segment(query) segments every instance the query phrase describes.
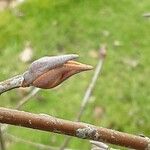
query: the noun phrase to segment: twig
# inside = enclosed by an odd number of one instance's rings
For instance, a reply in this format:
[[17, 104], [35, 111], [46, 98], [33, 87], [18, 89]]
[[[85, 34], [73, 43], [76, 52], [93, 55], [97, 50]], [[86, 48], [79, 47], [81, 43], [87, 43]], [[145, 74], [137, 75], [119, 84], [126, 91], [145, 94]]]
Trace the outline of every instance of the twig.
[[[24, 104], [28, 102], [31, 97], [35, 96], [40, 89], [39, 88], [35, 88], [30, 92], [32, 93], [30, 93], [21, 100], [19, 102], [16, 107], [16, 109], [20, 109]], [[7, 134], [5, 133], [8, 127], [8, 125], [2, 125], [4, 126], [0, 126], [0, 136], [1, 146], [1, 150], [5, 150], [5, 148], [4, 137], [2, 133], [3, 133]], [[49, 148], [46, 148], [50, 150], [50, 146]], [[38, 146], [40, 147], [39, 144]]]
[[0, 150], [5, 150], [5, 141], [3, 135], [2, 128], [1, 127], [1, 123], [0, 125]]
[[[32, 93], [30, 93], [18, 102], [18, 103], [15, 108], [16, 109], [20, 110], [21, 107], [31, 99], [29, 98], [31, 98], [37, 94], [40, 90], [39, 88], [35, 88], [30, 92]], [[9, 125], [5, 125], [1, 126], [2, 133], [3, 132], [5, 132], [7, 130], [8, 126]]]
[[21, 87], [24, 80], [24, 79], [23, 75], [19, 75], [17, 76], [16, 76], [7, 80], [0, 82], [0, 94], [1, 94], [10, 90], [12, 90], [12, 89]]
[[[93, 90], [97, 80], [101, 72], [103, 64], [106, 54], [106, 49], [105, 45], [103, 45], [99, 52], [100, 53], [99, 60], [96, 67], [95, 71], [92, 78], [91, 82], [90, 82], [88, 87], [82, 100], [81, 106], [78, 114], [75, 120], [77, 121], [81, 121], [80, 120], [83, 114], [90, 99], [91, 94]], [[71, 139], [71, 137], [66, 137], [63, 143], [60, 147], [60, 150], [64, 150], [64, 149], [69, 143]]]
[[[43, 88], [52, 88], [58, 85], [66, 79], [74, 74], [84, 71], [89, 70], [90, 70], [94, 67], [88, 65], [82, 64], [75, 61], [69, 61], [78, 57], [78, 55], [70, 54], [71, 55], [66, 55], [50, 57], [44, 57], [37, 60], [32, 63], [27, 71], [21, 75], [16, 76], [5, 81], [0, 82], [0, 94], [1, 94], [15, 88], [33, 86]], [[39, 90], [40, 89], [35, 89], [27, 96], [17, 104], [16, 109], [18, 109], [24, 104], [28, 101], [28, 99], [35, 95]], [[5, 131], [7, 128], [7, 126], [5, 126]], [[2, 137], [2, 133], [1, 135], [1, 139], [3, 139]], [[3, 147], [3, 143], [2, 141], [2, 145]]]
[[105, 59], [100, 59], [97, 65], [93, 76], [90, 84], [89, 85], [89, 86], [86, 91], [84, 97], [82, 101], [80, 110], [78, 115], [76, 119], [76, 121], [79, 121], [81, 118], [88, 103], [93, 89], [94, 89], [94, 87], [99, 76], [103, 63], [103, 60]]
[[105, 144], [102, 142], [94, 141], [90, 141], [91, 144], [99, 148], [106, 150], [108, 150], [109, 146]]
[[[13, 135], [8, 133], [5, 133], [5, 136], [9, 139], [16, 142], [19, 142], [33, 146], [39, 149], [48, 150], [58, 150], [59, 148], [47, 145], [35, 142], [24, 139]], [[65, 150], [74, 150], [72, 149], [66, 148]]]
[[40, 89], [39, 88], [35, 88], [30, 92], [32, 93], [30, 93], [21, 100], [20, 100], [16, 106], [16, 109], [20, 109], [29, 99], [37, 94], [37, 91], [38, 93]]
[[104, 142], [131, 148], [141, 150], [150, 150], [150, 140], [146, 138], [133, 135], [116, 131], [109, 129], [104, 128], [95, 126], [89, 124], [78, 122], [74, 122], [66, 120], [56, 118], [51, 116], [40, 114], [35, 114], [16, 110], [3, 108], [0, 108], [0, 123], [4, 123], [19, 126], [46, 131], [72, 136], [84, 139], [88, 139], [96, 141], [104, 141]]
[[145, 17], [149, 18], [150, 16], [150, 12], [149, 13], [145, 13], [144, 12], [143, 17]]
[[1, 94], [15, 88], [23, 87], [27, 87], [32, 86], [44, 89], [49, 89], [53, 88], [57, 86], [67, 79], [73, 75], [81, 72], [86, 71], [93, 69], [93, 67], [89, 65], [83, 64], [73, 60], [74, 59], [78, 57], [78, 55], [73, 54], [70, 54], [66, 55], [57, 56], [47, 57], [43, 57], [33, 62], [30, 66], [28, 70], [21, 75], [19, 75], [5, 81], [0, 82], [0, 94]]

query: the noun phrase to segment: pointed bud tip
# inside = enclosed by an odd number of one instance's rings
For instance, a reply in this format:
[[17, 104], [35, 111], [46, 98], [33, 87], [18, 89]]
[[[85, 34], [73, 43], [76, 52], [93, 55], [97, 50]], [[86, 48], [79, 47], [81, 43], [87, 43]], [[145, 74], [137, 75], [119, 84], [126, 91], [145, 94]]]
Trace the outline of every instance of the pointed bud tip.
[[92, 70], [94, 67], [90, 65], [85, 65], [85, 70]]
[[85, 64], [72, 60], [70, 61], [68, 61], [65, 65], [69, 68], [75, 69], [76, 70], [83, 71], [92, 70], [93, 68], [93, 66]]

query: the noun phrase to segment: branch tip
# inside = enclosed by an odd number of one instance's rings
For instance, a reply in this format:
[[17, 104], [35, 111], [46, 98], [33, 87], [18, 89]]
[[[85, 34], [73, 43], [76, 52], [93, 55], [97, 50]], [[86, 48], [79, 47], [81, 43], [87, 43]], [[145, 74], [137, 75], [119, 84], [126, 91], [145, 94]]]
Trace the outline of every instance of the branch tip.
[[76, 61], [73, 59], [75, 59], [79, 56], [76, 54], [66, 54], [68, 55], [52, 56], [46, 56], [34, 61], [30, 66], [28, 70], [22, 75], [16, 76], [15, 77], [2, 82], [0, 82], [0, 94], [9, 90], [14, 89], [12, 88], [27, 87], [32, 86], [44, 89], [48, 89], [53, 88], [60, 84], [67, 79], [73, 75], [81, 72], [93, 69], [93, 67], [89, 65], [83, 64]]
[[103, 44], [100, 49], [99, 52], [99, 57], [103, 59], [106, 57], [107, 53], [106, 48], [106, 44]]

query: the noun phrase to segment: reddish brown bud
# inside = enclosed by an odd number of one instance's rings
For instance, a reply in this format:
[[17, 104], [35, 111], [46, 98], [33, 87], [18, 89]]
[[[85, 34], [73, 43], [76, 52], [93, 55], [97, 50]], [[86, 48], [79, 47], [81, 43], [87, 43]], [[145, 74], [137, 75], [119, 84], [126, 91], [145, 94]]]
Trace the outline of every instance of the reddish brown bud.
[[94, 67], [87, 65], [74, 61], [71, 60], [74, 59], [78, 56], [73, 54], [70, 55], [66, 55], [50, 57], [45, 57], [38, 60], [32, 63], [29, 69], [24, 75], [25, 80], [23, 84], [23, 86], [30, 86], [30, 85], [41, 88], [46, 89], [52, 88], [58, 85], [71, 76], [82, 71], [90, 70]]

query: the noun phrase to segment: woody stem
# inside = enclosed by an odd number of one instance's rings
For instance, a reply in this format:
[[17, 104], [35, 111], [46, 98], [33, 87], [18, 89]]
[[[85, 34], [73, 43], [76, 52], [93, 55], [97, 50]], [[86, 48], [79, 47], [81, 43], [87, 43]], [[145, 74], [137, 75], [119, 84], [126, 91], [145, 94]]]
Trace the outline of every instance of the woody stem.
[[105, 128], [99, 127], [89, 124], [78, 122], [74, 122], [57, 118], [47, 115], [39, 114], [35, 114], [16, 110], [3, 108], [1, 106], [0, 111], [0, 123], [4, 123], [13, 125], [26, 127], [29, 128], [52, 132], [61, 134], [68, 135], [80, 138], [93, 140], [96, 141], [103, 141], [107, 143], [113, 144], [140, 150], [150, 150], [150, 140], [147, 138], [142, 137], [129, 134]]
[[0, 94], [1, 94], [15, 88], [21, 87], [24, 80], [24, 79], [23, 75], [18, 75], [14, 77], [4, 81], [0, 82]]

